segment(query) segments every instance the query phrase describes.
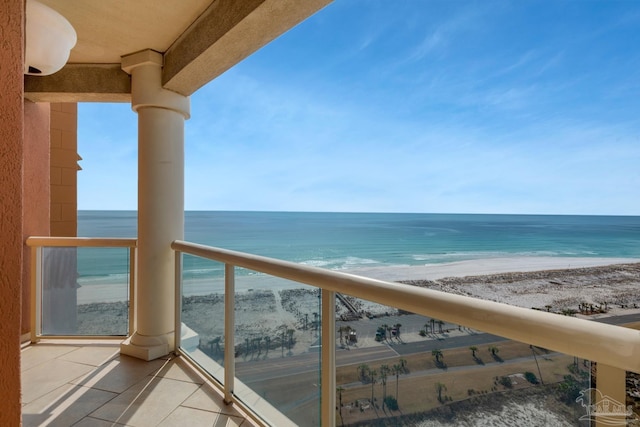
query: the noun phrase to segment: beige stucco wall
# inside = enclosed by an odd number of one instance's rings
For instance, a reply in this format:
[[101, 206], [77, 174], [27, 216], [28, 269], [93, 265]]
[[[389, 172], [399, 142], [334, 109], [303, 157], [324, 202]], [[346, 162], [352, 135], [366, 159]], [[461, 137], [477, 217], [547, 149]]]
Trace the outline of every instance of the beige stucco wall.
[[[49, 163], [49, 132], [50, 108], [48, 103], [33, 103], [25, 100], [24, 109], [25, 124], [24, 133], [23, 193], [23, 241], [30, 236], [48, 236], [50, 231], [49, 220], [50, 190]], [[21, 333], [26, 335], [30, 330], [30, 311], [31, 249], [24, 244], [23, 251], [23, 263]]]
[[77, 236], [77, 180], [78, 162], [80, 158], [77, 153], [77, 103], [51, 103], [51, 168], [50, 172], [51, 188], [51, 202], [50, 206], [51, 222], [51, 236]]
[[0, 45], [0, 240], [0, 394], [0, 426], [20, 426], [21, 408], [20, 364], [20, 320], [23, 240], [22, 213], [23, 117], [23, 39], [24, 5], [23, 0], [0, 0], [0, 31], [2, 38]]

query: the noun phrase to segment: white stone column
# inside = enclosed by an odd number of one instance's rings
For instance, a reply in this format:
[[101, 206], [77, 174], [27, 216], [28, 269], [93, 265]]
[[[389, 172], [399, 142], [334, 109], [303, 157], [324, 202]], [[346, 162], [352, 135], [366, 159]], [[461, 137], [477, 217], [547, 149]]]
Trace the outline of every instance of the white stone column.
[[163, 58], [160, 53], [148, 50], [122, 57], [122, 69], [132, 76], [132, 109], [138, 113], [138, 238], [137, 279], [135, 320], [136, 333], [120, 346], [122, 353], [146, 360], [152, 360], [165, 355], [174, 350], [174, 298], [175, 257], [170, 245], [175, 239], [183, 239], [184, 231], [184, 121], [189, 118], [189, 98], [162, 88], [161, 81]]

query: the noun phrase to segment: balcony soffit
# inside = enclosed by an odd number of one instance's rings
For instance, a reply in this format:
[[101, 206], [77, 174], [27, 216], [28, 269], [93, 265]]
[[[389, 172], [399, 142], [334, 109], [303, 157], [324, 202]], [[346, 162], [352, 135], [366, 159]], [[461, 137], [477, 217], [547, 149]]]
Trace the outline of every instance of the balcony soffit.
[[78, 34], [78, 42], [71, 52], [68, 64], [119, 64], [122, 56], [146, 49], [151, 49], [164, 53], [172, 44], [206, 9], [213, 2], [209, 0], [107, 0], [37, 0], [56, 10], [68, 19]]
[[61, 71], [49, 76], [25, 76], [25, 98], [38, 102], [81, 102], [85, 101], [126, 102], [130, 101], [130, 78], [120, 68], [121, 57], [141, 50], [152, 49], [164, 54], [166, 64], [162, 82], [166, 88], [185, 95], [189, 95], [263, 46], [328, 4], [331, 0], [109, 0], [37, 0], [64, 15], [76, 30], [78, 38], [76, 46], [72, 49], [68, 63]]

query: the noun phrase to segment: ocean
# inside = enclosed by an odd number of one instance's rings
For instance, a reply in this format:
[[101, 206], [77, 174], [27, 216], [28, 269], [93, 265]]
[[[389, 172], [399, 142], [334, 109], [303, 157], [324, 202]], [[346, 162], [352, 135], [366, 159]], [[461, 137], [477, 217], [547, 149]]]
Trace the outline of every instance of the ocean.
[[[189, 211], [185, 215], [185, 240], [197, 243], [252, 253], [335, 270], [345, 270], [362, 267], [385, 267], [425, 265], [477, 259], [512, 257], [569, 257], [640, 258], [640, 216], [577, 216], [465, 214], [268, 212]], [[136, 211], [78, 211], [78, 235], [84, 237], [136, 237]], [[116, 267], [121, 271], [127, 257], [119, 255], [112, 262], [108, 262], [109, 255], [103, 251], [100, 255], [102, 265], [100, 274], [92, 270], [91, 254], [80, 255], [80, 277], [109, 275], [104, 265]], [[185, 260], [185, 277], [222, 275], [222, 266], [211, 266], [211, 262], [190, 258]]]

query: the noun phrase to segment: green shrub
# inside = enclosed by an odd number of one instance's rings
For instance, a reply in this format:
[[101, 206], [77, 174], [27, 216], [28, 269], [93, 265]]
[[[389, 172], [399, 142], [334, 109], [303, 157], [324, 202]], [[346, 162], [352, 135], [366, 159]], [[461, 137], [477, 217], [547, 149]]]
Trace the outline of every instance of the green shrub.
[[539, 380], [538, 382], [536, 375], [534, 373], [526, 371], [524, 375], [526, 380], [531, 383], [534, 384], [538, 384]]
[[500, 384], [507, 388], [512, 388], [512, 381], [510, 377], [506, 376], [502, 376], [499, 380]]
[[387, 408], [388, 408], [391, 410], [398, 410], [399, 408], [397, 401], [393, 396], [386, 396], [384, 400], [384, 402]]

